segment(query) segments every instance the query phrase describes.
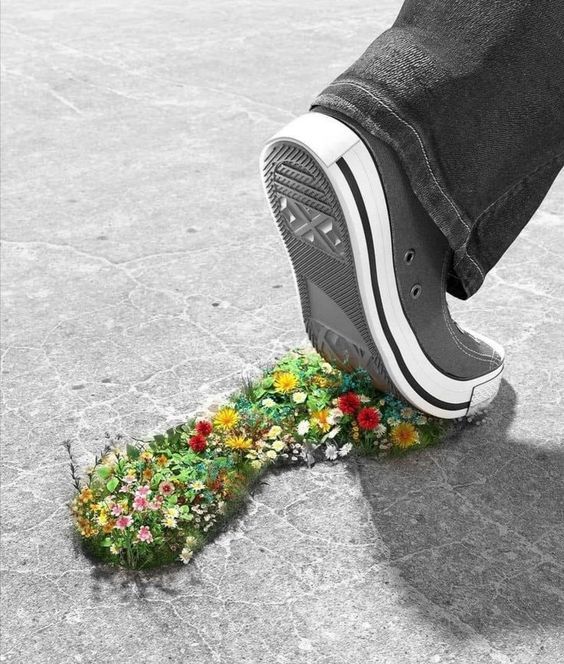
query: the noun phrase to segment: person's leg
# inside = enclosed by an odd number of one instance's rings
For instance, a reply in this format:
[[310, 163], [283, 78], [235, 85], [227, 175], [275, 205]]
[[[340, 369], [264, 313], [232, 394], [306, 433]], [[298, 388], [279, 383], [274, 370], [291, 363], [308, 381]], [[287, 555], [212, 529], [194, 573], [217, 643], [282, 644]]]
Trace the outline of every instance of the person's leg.
[[310, 107], [340, 111], [389, 144], [398, 155], [412, 187], [422, 205], [447, 238], [453, 253], [447, 281], [448, 293], [465, 300], [478, 290], [487, 274], [511, 244], [538, 207], [564, 162], [564, 1], [555, 0], [406, 0], [393, 26], [377, 38], [351, 67], [320, 93]]

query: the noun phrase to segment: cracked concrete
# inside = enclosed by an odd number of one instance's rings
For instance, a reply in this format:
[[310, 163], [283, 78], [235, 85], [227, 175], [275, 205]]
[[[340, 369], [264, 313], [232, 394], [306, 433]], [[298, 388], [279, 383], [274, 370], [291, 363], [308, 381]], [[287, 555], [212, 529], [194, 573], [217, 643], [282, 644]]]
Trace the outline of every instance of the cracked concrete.
[[62, 441], [71, 437], [82, 467], [104, 446], [104, 431], [141, 437], [181, 421], [237, 387], [242, 377], [306, 340], [287, 256], [263, 202], [257, 162], [262, 142], [290, 118], [306, 110], [310, 100], [392, 21], [400, 3], [308, 3], [146, 2], [5, 2], [3, 14], [3, 203], [2, 643], [1, 662], [174, 662], [300, 664], [460, 662], [553, 664], [564, 650], [562, 378], [564, 374], [562, 334], [564, 180], [560, 176], [539, 211], [470, 301], [449, 300], [457, 320], [500, 341], [507, 349], [506, 380], [485, 424], [468, 428], [439, 447], [390, 464], [356, 460], [270, 475], [234, 526], [188, 565], [138, 575], [112, 571], [87, 559], [75, 547], [66, 505], [74, 493]]

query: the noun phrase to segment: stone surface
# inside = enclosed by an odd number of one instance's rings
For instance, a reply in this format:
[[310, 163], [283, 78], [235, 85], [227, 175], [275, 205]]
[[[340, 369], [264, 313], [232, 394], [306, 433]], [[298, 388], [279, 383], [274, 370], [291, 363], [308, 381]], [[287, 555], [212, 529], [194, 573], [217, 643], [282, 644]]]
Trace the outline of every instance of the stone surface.
[[564, 650], [562, 360], [564, 180], [560, 177], [537, 214], [469, 302], [450, 301], [460, 321], [499, 340], [507, 349], [507, 371], [495, 406], [482, 426], [471, 426], [439, 447], [390, 463], [348, 461], [275, 474], [251, 499], [246, 514], [189, 565], [143, 574], [114, 572], [85, 558], [74, 543], [67, 505], [73, 494], [63, 439], [72, 438], [80, 465], [90, 463], [104, 444], [104, 431], [143, 436], [177, 423], [238, 386], [241, 376], [306, 340], [289, 263], [262, 197], [257, 161], [262, 142], [284, 122], [307, 109], [308, 102], [395, 18], [397, 0], [376, 3], [285, 0], [277, 3], [188, 2], [10, 0], [4, 4], [3, 46], [4, 196], [3, 228], [2, 637], [1, 662], [171, 662], [300, 664], [460, 662], [555, 664]]

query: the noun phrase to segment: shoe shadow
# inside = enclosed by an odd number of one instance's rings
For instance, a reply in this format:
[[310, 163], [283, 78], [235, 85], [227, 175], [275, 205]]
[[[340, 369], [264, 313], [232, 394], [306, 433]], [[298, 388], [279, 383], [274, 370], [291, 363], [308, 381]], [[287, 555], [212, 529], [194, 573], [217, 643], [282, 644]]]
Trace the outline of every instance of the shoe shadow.
[[509, 429], [515, 414], [516, 396], [512, 387], [504, 380], [485, 420], [480, 426], [468, 424], [451, 433], [440, 446], [398, 459], [385, 463], [362, 459], [352, 462], [371, 510], [371, 517], [377, 533], [389, 550], [389, 563], [415, 592], [409, 596], [421, 597], [421, 609], [429, 619], [461, 621], [476, 631], [484, 633], [505, 627], [512, 628], [564, 624], [564, 576], [562, 562], [562, 544], [564, 540], [564, 449], [544, 450], [527, 441], [513, 438]]

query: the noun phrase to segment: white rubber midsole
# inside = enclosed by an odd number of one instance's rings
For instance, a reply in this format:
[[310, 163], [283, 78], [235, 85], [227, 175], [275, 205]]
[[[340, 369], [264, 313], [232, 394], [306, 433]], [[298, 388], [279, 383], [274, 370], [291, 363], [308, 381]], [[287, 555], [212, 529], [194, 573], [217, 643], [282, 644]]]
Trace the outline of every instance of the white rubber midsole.
[[[263, 151], [263, 156], [272, 143], [281, 140], [289, 140], [299, 144], [314, 155], [334, 188], [345, 216], [357, 270], [360, 293], [370, 331], [392, 381], [409, 402], [421, 410], [438, 417], [452, 418], [467, 415], [484, 407], [497, 393], [503, 370], [503, 364], [491, 372], [474, 379], [458, 380], [441, 373], [426, 357], [403, 311], [395, 277], [390, 225], [385, 197], [379, 174], [365, 145], [353, 131], [336, 119], [317, 113], [308, 113], [297, 118], [275, 135], [266, 145]], [[341, 170], [335, 162], [343, 157], [355, 178], [364, 202], [371, 228], [378, 284], [385, 317], [394, 340], [404, 361], [413, 377], [423, 389], [437, 399], [449, 403], [470, 402], [470, 406], [456, 411], [439, 407], [429, 402], [411, 386], [402, 372], [382, 327], [374, 298], [368, 251], [361, 218], [354, 196]], [[480, 338], [504, 356], [503, 346], [473, 331], [474, 336]]]

